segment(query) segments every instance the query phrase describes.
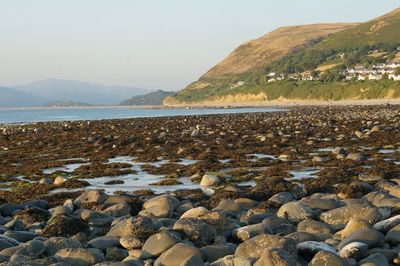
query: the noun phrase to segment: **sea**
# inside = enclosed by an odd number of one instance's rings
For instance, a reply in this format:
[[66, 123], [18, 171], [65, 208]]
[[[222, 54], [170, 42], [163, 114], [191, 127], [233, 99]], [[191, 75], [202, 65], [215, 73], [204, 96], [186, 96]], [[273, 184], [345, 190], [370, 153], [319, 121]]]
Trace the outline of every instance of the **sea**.
[[199, 115], [222, 114], [248, 113], [261, 112], [270, 112], [281, 111], [283, 109], [266, 107], [244, 108], [225, 108], [195, 109], [191, 108], [173, 109], [164, 109], [160, 108], [154, 109], [142, 108], [118, 108], [106, 107], [92, 108], [69, 107], [65, 108], [0, 108], [0, 124], [31, 123], [39, 122], [60, 121], [96, 120], [109, 119], [121, 119], [128, 118], [151, 117], [184, 116]]

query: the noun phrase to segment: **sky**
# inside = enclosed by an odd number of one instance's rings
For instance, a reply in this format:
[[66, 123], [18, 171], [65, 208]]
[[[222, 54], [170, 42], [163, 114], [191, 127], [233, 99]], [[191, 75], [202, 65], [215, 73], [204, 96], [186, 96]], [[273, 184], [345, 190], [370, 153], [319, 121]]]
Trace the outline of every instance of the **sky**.
[[48, 78], [55, 78], [86, 81], [109, 85], [122, 85], [153, 89], [179, 90], [199, 77], [229, 54], [232, 50], [244, 42], [261, 36], [281, 26], [328, 22], [362, 22], [384, 14], [400, 6], [400, 1], [396, 0], [233, 0], [0, 0], [0, 85], [7, 86], [27, 83]]

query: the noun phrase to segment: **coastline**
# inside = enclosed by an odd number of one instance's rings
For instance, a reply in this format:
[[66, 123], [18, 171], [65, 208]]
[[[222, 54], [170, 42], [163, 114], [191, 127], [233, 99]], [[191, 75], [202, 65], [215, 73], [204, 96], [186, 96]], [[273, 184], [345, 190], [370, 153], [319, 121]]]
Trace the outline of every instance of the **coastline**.
[[153, 106], [148, 105], [144, 106], [122, 106], [118, 105], [96, 106], [71, 106], [67, 107], [61, 106], [51, 107], [43, 106], [21, 107], [0, 107], [0, 111], [3, 110], [40, 110], [63, 109], [206, 109], [219, 108], [223, 109], [240, 108], [285, 107], [317, 106], [333, 105], [334, 106], [347, 106], [358, 105], [362, 106], [369, 105], [382, 105], [386, 104], [395, 105], [400, 105], [400, 97], [395, 99], [379, 99], [357, 100], [357, 99], [333, 101], [311, 100], [276, 100], [270, 101], [248, 102], [235, 102], [231, 103], [219, 102], [215, 102], [172, 104], [157, 106], [153, 105]]

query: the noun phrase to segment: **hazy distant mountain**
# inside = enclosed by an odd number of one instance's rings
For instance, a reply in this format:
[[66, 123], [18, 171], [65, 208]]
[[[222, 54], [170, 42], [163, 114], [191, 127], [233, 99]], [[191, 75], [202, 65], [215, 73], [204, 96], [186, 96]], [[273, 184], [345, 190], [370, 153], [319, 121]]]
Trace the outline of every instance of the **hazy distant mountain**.
[[44, 104], [46, 100], [33, 96], [29, 94], [12, 88], [4, 87], [0, 87], [0, 106], [3, 107], [29, 106], [36, 106]]
[[163, 91], [164, 90], [159, 90], [154, 92], [153, 92], [143, 95], [141, 95], [135, 96], [131, 98], [120, 103], [120, 105], [142, 105], [142, 106], [146, 105], [150, 106], [151, 105], [153, 106], [158, 105], [162, 105], [163, 101], [166, 97], [171, 96], [175, 94], [175, 92]]
[[149, 92], [144, 89], [120, 86], [108, 86], [79, 81], [55, 79], [45, 79], [47, 80], [38, 81], [24, 85], [15, 86], [12, 88], [20, 90], [37, 97], [46, 99], [49, 102], [55, 102], [59, 101], [66, 102], [70, 101], [73, 102], [83, 102], [89, 104], [96, 105], [100, 104], [105, 105], [114, 105], [131, 96]]

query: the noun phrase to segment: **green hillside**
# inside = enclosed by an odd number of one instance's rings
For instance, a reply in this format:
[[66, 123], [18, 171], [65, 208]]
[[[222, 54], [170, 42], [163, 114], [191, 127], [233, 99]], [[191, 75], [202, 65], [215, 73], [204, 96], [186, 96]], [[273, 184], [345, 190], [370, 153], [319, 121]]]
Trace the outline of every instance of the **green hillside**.
[[125, 106], [155, 106], [162, 105], [163, 100], [167, 97], [176, 94], [173, 92], [166, 91], [160, 90], [157, 91], [148, 93], [148, 94], [141, 95], [135, 96], [129, 99], [125, 100], [120, 103], [120, 105]]
[[[287, 27], [273, 32], [264, 36], [259, 40], [251, 41], [237, 48], [229, 57], [213, 68], [199, 79], [172, 97], [168, 97], [164, 102], [165, 104], [192, 103], [219, 101], [237, 101], [242, 98], [237, 95], [242, 95], [244, 100], [253, 98], [248, 95], [255, 95], [261, 92], [267, 95], [264, 100], [283, 98], [300, 99], [327, 99], [329, 95], [334, 94], [336, 99], [398, 97], [399, 82], [393, 82], [386, 80], [375, 82], [354, 83], [343, 81], [342, 71], [360, 64], [366, 67], [370, 67], [375, 64], [398, 60], [400, 56], [400, 9], [396, 9], [388, 14], [361, 24], [333, 24], [336, 28], [327, 34], [322, 34], [325, 26], [318, 25]], [[271, 84], [267, 82], [269, 72], [287, 76], [307, 73], [318, 77], [318, 81], [300, 82], [287, 80]], [[271, 47], [271, 42], [275, 42], [280, 43], [287, 41], [286, 50], [276, 54], [276, 47]], [[307, 37], [300, 42], [291, 45], [289, 41], [297, 36], [306, 36], [301, 32], [307, 32]], [[319, 30], [318, 34], [311, 34], [309, 26]], [[368, 93], [362, 93], [367, 83], [369, 88]], [[262, 55], [258, 51], [263, 51]]]

